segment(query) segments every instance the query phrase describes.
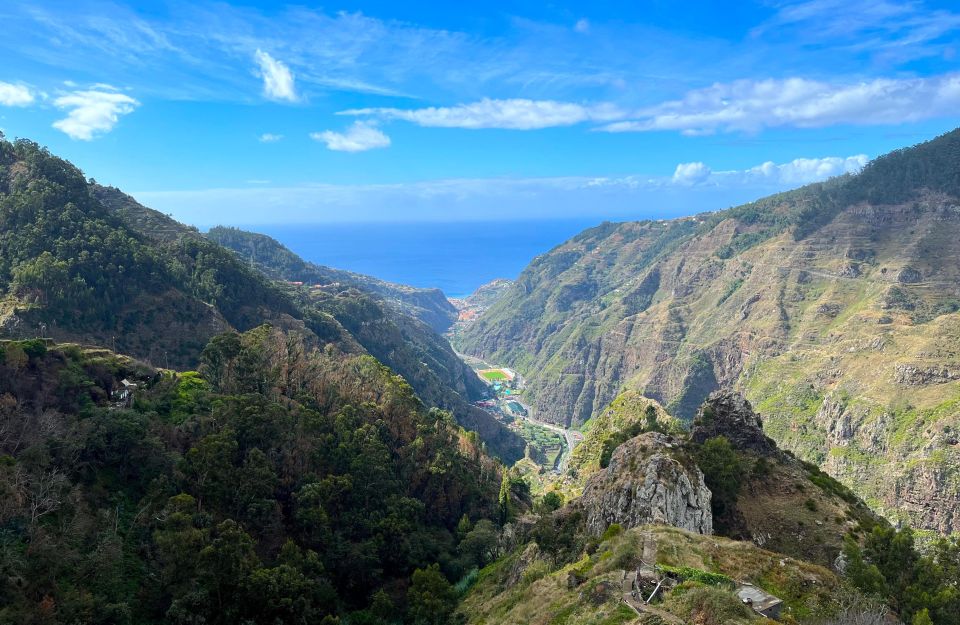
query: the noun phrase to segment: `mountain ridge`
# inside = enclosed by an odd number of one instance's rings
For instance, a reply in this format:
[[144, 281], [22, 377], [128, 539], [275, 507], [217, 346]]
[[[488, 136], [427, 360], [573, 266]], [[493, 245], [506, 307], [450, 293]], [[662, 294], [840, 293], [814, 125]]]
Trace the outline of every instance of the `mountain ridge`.
[[541, 418], [577, 425], [600, 413], [621, 391], [632, 389], [660, 402], [673, 414], [689, 420], [709, 392], [728, 385], [741, 388], [765, 416], [767, 429], [777, 442], [857, 489], [875, 508], [943, 533], [960, 529], [960, 519], [950, 513], [960, 504], [960, 451], [950, 442], [960, 417], [951, 406], [960, 393], [953, 371], [960, 357], [955, 349], [960, 305], [960, 207], [960, 129], [928, 142], [875, 159], [860, 174], [843, 176], [728, 210], [668, 221], [608, 223], [589, 229], [534, 260], [499, 301], [455, 339], [459, 351], [516, 367], [528, 381], [528, 395]]
[[523, 440], [489, 414], [469, 403], [484, 392], [483, 384], [442, 339], [426, 325], [381, 302], [381, 298], [350, 287], [331, 287], [317, 302], [272, 279], [223, 246], [163, 214], [143, 206], [119, 190], [88, 182], [78, 168], [28, 140], [0, 143], [0, 283], [6, 294], [0, 302], [0, 333], [13, 338], [51, 337], [58, 340], [105, 346], [164, 367], [185, 369], [196, 366], [203, 348], [212, 337], [229, 330], [247, 331], [264, 323], [305, 335], [312, 344], [332, 344], [345, 353], [372, 352], [410, 382], [425, 401], [453, 411], [464, 427], [477, 430], [493, 452], [509, 462], [523, 456]]

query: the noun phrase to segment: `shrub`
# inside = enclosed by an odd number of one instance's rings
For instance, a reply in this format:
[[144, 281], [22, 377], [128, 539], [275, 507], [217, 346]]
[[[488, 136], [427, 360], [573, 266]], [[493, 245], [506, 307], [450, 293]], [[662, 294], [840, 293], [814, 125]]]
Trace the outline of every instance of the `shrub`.
[[686, 623], [696, 623], [700, 625], [723, 625], [729, 622], [735, 622], [752, 619], [754, 615], [732, 592], [715, 587], [699, 585], [695, 583], [688, 582], [679, 586], [667, 596], [664, 605], [669, 611], [680, 616]]
[[613, 523], [607, 528], [601, 537], [601, 543], [615, 537], [622, 533], [623, 529], [621, 525], [616, 523]]
[[735, 587], [734, 581], [729, 577], [723, 574], [709, 572], [704, 570], [691, 567], [674, 567], [666, 565], [657, 565], [657, 569], [662, 573], [679, 579], [683, 581], [692, 581], [711, 586], [731, 588]]

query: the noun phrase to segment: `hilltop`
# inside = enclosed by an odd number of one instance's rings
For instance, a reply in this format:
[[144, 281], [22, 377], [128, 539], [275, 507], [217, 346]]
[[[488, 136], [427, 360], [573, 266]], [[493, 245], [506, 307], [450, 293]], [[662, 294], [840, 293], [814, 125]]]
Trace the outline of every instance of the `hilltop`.
[[960, 351], [960, 133], [959, 129], [926, 143], [875, 159], [860, 174], [844, 176], [728, 210], [669, 221], [609, 223], [587, 230], [533, 261], [500, 299], [456, 338], [458, 350], [516, 368], [528, 381], [527, 396], [541, 418], [576, 426], [597, 417], [622, 391], [633, 390], [658, 402], [672, 414], [689, 422], [708, 393], [724, 387], [740, 388], [765, 416], [766, 431], [778, 444], [834, 475], [886, 515], [945, 533], [960, 530], [959, 447], [957, 443]]
[[[547, 492], [530, 513], [513, 515], [500, 536], [502, 557], [478, 572], [458, 612], [470, 623], [619, 624], [721, 624], [774, 622], [841, 625], [921, 622], [928, 614], [937, 624], [957, 623], [957, 541], [941, 541], [919, 553], [910, 529], [895, 530], [840, 483], [779, 449], [763, 432], [761, 419], [742, 396], [726, 391], [713, 394], [701, 407], [690, 431], [665, 432], [671, 421], [644, 416], [609, 434], [605, 442], [614, 441], [608, 459], [587, 476], [583, 492], [564, 505], [555, 492]], [[747, 596], [758, 601], [751, 608], [741, 600]]]

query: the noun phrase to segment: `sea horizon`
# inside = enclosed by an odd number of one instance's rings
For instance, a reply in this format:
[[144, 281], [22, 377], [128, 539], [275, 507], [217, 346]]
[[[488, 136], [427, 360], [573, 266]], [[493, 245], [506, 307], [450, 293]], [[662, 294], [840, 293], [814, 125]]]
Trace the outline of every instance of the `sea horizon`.
[[506, 221], [416, 222], [386, 222], [254, 225], [235, 224], [239, 228], [271, 236], [306, 260], [316, 264], [365, 274], [387, 281], [423, 288], [440, 288], [448, 298], [465, 298], [482, 285], [499, 278], [515, 279], [535, 257], [548, 251], [584, 230], [610, 220], [592, 218]]

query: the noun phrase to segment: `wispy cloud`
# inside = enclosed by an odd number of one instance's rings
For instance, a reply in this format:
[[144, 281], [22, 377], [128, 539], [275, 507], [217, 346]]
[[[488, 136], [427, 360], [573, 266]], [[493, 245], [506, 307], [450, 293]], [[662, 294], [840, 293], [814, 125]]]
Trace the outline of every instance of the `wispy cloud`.
[[792, 41], [808, 48], [818, 47], [842, 48], [849, 52], [870, 54], [882, 63], [898, 63], [931, 56], [940, 56], [949, 50], [949, 36], [960, 32], [960, 13], [947, 10], [928, 8], [922, 1], [870, 0], [803, 0], [783, 3], [772, 18], [752, 30], [753, 37]]
[[264, 133], [260, 135], [258, 140], [262, 143], [273, 143], [281, 141], [285, 137], [280, 134], [268, 133]]
[[392, 142], [387, 135], [377, 128], [374, 122], [356, 121], [342, 133], [329, 130], [309, 134], [312, 139], [325, 143], [328, 149], [335, 151], [358, 152], [389, 147]]
[[[253, 187], [134, 194], [142, 201], [197, 225], [299, 222], [457, 220], [561, 218], [635, 218], [676, 216], [739, 204], [778, 191], [858, 170], [868, 161], [865, 155], [847, 157], [802, 158], [781, 164], [766, 162], [747, 169], [715, 171], [703, 162], [679, 164], [672, 176], [631, 175], [614, 177], [466, 178], [391, 184], [346, 185], [314, 184], [291, 187]], [[596, 213], [585, 214], [584, 206], [596, 207]]]
[[137, 100], [106, 85], [97, 85], [88, 90], [79, 90], [57, 97], [52, 103], [58, 108], [67, 111], [67, 117], [52, 123], [54, 127], [64, 132], [73, 139], [88, 141], [113, 129], [121, 116], [131, 113], [140, 104]]
[[263, 93], [268, 98], [281, 101], [295, 102], [299, 99], [296, 92], [294, 76], [289, 67], [266, 52], [257, 48], [254, 57], [259, 69], [259, 74], [263, 80]]
[[612, 132], [675, 130], [688, 134], [703, 134], [738, 131], [755, 132], [765, 128], [787, 126], [807, 128], [844, 124], [859, 125], [876, 125], [897, 124], [955, 115], [960, 108], [960, 73], [926, 78], [900, 79], [879, 79], [851, 84], [835, 84], [799, 78], [780, 80], [742, 80], [692, 91], [680, 100], [671, 101], [637, 112], [632, 119], [607, 124], [601, 129]]
[[29, 87], [23, 85], [4, 82], [0, 81], [0, 105], [12, 107], [21, 107], [31, 105], [35, 100], [35, 95]]
[[372, 116], [384, 119], [402, 120], [428, 127], [461, 128], [471, 129], [494, 128], [524, 130], [573, 125], [589, 121], [603, 121], [622, 118], [625, 114], [613, 104], [586, 105], [548, 100], [510, 99], [495, 99], [485, 98], [477, 102], [447, 107], [430, 107], [417, 109], [377, 108], [353, 109], [340, 112], [341, 115]]

